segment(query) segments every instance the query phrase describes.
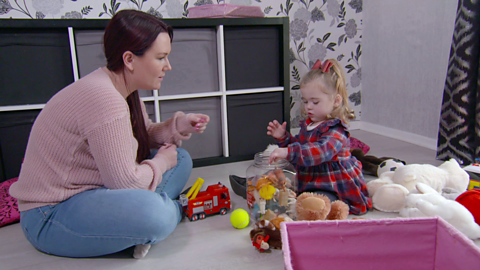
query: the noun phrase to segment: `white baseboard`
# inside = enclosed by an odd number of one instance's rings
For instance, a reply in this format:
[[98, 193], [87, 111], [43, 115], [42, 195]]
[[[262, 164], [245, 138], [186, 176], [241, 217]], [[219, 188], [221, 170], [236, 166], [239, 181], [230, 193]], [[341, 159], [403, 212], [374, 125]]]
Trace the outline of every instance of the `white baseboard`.
[[351, 121], [349, 124], [349, 130], [357, 130], [361, 129], [361, 125], [363, 123], [360, 121]]
[[377, 134], [399, 140], [427, 148], [433, 150], [437, 150], [437, 139], [430, 138], [416, 134], [411, 133], [382, 126], [366, 122], [360, 121], [359, 125], [359, 129]]
[[[403, 141], [420, 146], [433, 150], [437, 150], [437, 139], [433, 139], [419, 135], [386, 127], [366, 122], [360, 121], [351, 121], [349, 130], [362, 130], [370, 132], [391, 138]], [[300, 128], [291, 128], [291, 134], [294, 135], [298, 134]]]

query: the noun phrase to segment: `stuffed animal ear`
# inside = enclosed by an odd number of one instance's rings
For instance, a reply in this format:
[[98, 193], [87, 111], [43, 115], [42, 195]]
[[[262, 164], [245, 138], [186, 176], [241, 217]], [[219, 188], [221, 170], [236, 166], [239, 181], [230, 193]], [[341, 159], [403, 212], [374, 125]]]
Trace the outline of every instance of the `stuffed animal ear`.
[[445, 182], [445, 187], [449, 187], [463, 192], [467, 190], [469, 184], [470, 178], [470, 177], [464, 169], [463, 170], [455, 159], [451, 159], [447, 161], [437, 167], [444, 170], [449, 173], [449, 176], [446, 183]]
[[329, 220], [343, 220], [347, 219], [349, 212], [349, 207], [345, 202], [338, 200], [337, 200], [331, 203], [331, 210], [326, 219]]
[[434, 189], [426, 184], [420, 182], [416, 184], [416, 188], [419, 192], [423, 194], [432, 193], [438, 194], [438, 192]]

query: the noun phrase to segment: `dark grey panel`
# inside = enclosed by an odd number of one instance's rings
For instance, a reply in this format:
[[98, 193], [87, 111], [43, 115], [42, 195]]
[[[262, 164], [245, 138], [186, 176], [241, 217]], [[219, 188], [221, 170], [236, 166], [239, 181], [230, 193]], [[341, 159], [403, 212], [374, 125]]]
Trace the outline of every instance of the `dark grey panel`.
[[76, 30], [74, 32], [78, 66], [79, 70], [79, 76], [83, 77], [100, 67], [106, 66], [106, 61], [105, 56], [103, 50], [103, 30]]
[[67, 30], [50, 30], [44, 29], [40, 32], [35, 30], [18, 30], [14, 32], [0, 28], [0, 106], [11, 105], [38, 104], [46, 103], [54, 94], [72, 82], [73, 82], [73, 69], [71, 63], [71, 58]]
[[274, 92], [270, 93], [255, 94], [227, 96], [228, 118], [228, 125], [229, 151], [231, 156], [252, 154], [265, 150], [269, 143], [274, 143], [274, 140], [266, 134], [267, 128], [269, 122], [276, 119], [280, 122], [284, 122], [283, 111], [283, 92]]
[[147, 114], [148, 114], [150, 119], [155, 123], [155, 111], [154, 102], [152, 101], [148, 101], [144, 102], [146, 109]]
[[212, 157], [218, 157], [223, 155], [223, 150], [221, 132], [221, 122], [220, 99], [221, 98], [214, 97], [210, 98], [200, 98], [180, 100], [170, 101], [162, 101], [160, 104], [160, 109], [162, 121], [163, 121], [169, 118], [177, 111], [182, 111], [185, 113], [202, 113], [210, 116], [210, 121], [204, 133], [200, 134], [194, 133], [190, 139], [183, 142], [182, 147], [186, 149], [189, 152], [193, 159]]
[[30, 132], [33, 124], [40, 111], [36, 110], [30, 111], [6, 112], [0, 112], [0, 161], [3, 172], [0, 176], [0, 182], [13, 178], [18, 176], [24, 156]]
[[226, 73], [226, 80], [227, 90], [254, 88], [282, 86], [280, 73], [284, 73], [280, 66], [281, 55], [280, 50], [281, 33], [279, 27], [261, 26], [256, 27], [225, 27], [225, 51]]
[[[87, 75], [98, 68], [106, 66], [106, 60], [103, 49], [103, 38], [104, 30], [74, 30], [78, 67], [79, 71], [79, 78], [83, 77]], [[142, 97], [152, 96], [153, 95], [151, 90], [139, 90], [139, 95]]]
[[173, 70], [167, 72], [160, 88], [160, 95], [168, 95], [185, 94], [205, 92], [219, 91], [218, 80], [218, 71], [216, 37], [216, 33], [215, 28], [200, 28], [190, 29], [175, 29], [171, 53], [169, 59]]
[[138, 90], [140, 98], [141, 97], [149, 97], [153, 96], [153, 90], [140, 90], [142, 89]]

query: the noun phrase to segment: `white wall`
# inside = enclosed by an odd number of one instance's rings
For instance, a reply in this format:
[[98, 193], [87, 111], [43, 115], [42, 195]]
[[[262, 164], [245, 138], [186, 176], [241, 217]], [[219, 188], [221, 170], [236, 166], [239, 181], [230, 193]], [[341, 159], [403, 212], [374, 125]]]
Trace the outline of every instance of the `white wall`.
[[456, 0], [368, 0], [364, 4], [363, 28], [362, 91], [362, 129], [372, 131], [400, 139], [411, 140], [413, 135], [417, 139], [423, 139], [433, 149], [436, 143], [443, 92], [458, 1]]

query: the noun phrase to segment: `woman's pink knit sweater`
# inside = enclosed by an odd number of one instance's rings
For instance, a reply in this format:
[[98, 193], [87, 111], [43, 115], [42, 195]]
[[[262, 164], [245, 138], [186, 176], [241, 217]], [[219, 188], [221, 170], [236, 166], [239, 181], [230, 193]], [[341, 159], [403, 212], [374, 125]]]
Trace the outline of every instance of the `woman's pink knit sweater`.
[[[114, 86], [105, 68], [101, 68], [63, 89], [51, 98], [38, 116], [32, 128], [18, 181], [11, 186], [10, 194], [18, 200], [19, 211], [23, 211], [47, 205], [54, 205], [86, 190], [104, 187], [111, 189], [147, 189], [153, 191], [162, 180], [162, 174], [172, 167], [165, 156], [158, 154], [151, 160], [144, 160], [140, 164], [136, 162], [138, 143], [133, 135], [128, 104]], [[180, 134], [179, 130], [185, 130], [188, 124], [184, 113], [178, 112], [170, 119], [161, 123], [153, 123], [148, 117], [143, 106], [144, 116], [152, 148], [158, 148], [164, 143], [174, 143], [179, 146], [182, 140], [188, 139], [191, 134]]]

